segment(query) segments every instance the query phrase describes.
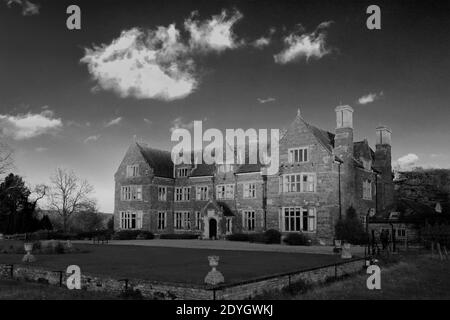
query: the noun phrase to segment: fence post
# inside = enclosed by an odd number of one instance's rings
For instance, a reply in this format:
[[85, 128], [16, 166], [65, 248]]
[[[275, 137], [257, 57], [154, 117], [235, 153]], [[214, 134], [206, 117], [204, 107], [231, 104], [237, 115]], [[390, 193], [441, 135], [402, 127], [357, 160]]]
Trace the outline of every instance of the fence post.
[[438, 241], [437, 245], [437, 249], [439, 254], [439, 257], [441, 261], [444, 260], [443, 257], [440, 244]]

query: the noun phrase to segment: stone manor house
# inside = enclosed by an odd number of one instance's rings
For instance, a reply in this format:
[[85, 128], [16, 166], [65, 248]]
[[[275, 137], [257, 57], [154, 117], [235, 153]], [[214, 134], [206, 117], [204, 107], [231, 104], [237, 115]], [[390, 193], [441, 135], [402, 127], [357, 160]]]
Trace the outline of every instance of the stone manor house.
[[353, 205], [364, 224], [369, 212], [382, 213], [393, 206], [393, 180], [391, 164], [391, 131], [382, 125], [376, 128], [376, 145], [374, 151], [366, 141], [353, 141], [353, 109], [349, 106], [339, 106], [335, 109], [336, 115], [335, 134], [318, 128], [305, 121], [299, 112], [294, 120], [281, 135], [279, 151], [279, 172], [275, 175], [267, 175], [260, 164], [231, 165], [173, 165], [170, 152], [153, 149], [143, 143], [133, 142], [127, 151], [115, 175], [115, 230], [129, 229], [150, 231], [156, 234], [171, 233], [193, 233], [204, 239], [218, 239], [234, 233], [249, 233], [275, 229], [285, 234], [295, 232], [308, 234], [315, 242], [330, 243], [334, 240], [334, 227], [340, 216], [344, 216], [347, 209]]

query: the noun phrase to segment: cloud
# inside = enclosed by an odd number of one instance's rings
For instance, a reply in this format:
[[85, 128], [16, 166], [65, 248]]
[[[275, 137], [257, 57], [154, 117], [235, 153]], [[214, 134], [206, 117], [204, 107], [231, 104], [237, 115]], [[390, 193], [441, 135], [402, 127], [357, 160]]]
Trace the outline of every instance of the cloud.
[[168, 27], [160, 27], [153, 31], [143, 31], [136, 28], [122, 32], [119, 38], [113, 40], [111, 44], [85, 50], [85, 55], [80, 61], [87, 64], [89, 72], [97, 82], [97, 86], [105, 90], [111, 90], [117, 93], [122, 97], [133, 97], [139, 99], [153, 98], [168, 101], [182, 98], [193, 92], [198, 83], [194, 73], [194, 63], [192, 59], [185, 56], [186, 48], [180, 41], [180, 33], [173, 24]]
[[263, 104], [276, 101], [276, 99], [272, 97], [267, 97], [269, 98], [259, 98], [257, 99], [259, 103]]
[[167, 27], [161, 26], [154, 30], [134, 28], [124, 31], [110, 43], [85, 49], [85, 55], [80, 61], [86, 64], [91, 75], [96, 84], [92, 90], [95, 93], [103, 89], [113, 91], [123, 98], [130, 97], [141, 99], [156, 99], [166, 101], [181, 99], [191, 94], [198, 87], [199, 81], [196, 64], [194, 60], [195, 55], [213, 52], [221, 52], [227, 49], [234, 49], [239, 45], [231, 27], [243, 16], [238, 11], [234, 12], [230, 17], [226, 11], [222, 11], [222, 13], [202, 22], [196, 19], [196, 12], [183, 22], [190, 39], [183, 40], [180, 30], [176, 28], [175, 24], [171, 24]]
[[33, 3], [27, 0], [4, 0], [8, 7], [10, 7], [14, 4], [18, 5], [22, 7], [22, 15], [25, 16], [30, 16], [39, 14], [40, 5], [36, 4]]
[[185, 29], [189, 32], [190, 36], [189, 43], [191, 50], [205, 52], [213, 51], [220, 52], [229, 49], [237, 48], [241, 44], [233, 32], [233, 26], [244, 16], [238, 11], [234, 11], [231, 15], [224, 9], [221, 14], [212, 16], [211, 19], [202, 22], [197, 19], [195, 19], [198, 14], [197, 12], [193, 12], [190, 18], [186, 19], [184, 24]]
[[251, 43], [252, 46], [258, 49], [261, 49], [271, 44], [272, 40], [272, 36], [275, 34], [276, 30], [276, 28], [272, 27], [269, 30], [269, 34], [266, 36], [262, 36]]
[[181, 128], [190, 130], [193, 129], [193, 125], [194, 125], [193, 121], [187, 123], [183, 122], [183, 121], [182, 117], [176, 117], [172, 122], [172, 126], [170, 129], [171, 132], [177, 129], [179, 129]]
[[95, 135], [87, 137], [84, 141], [84, 143], [94, 142], [98, 140], [100, 137], [100, 135]]
[[106, 124], [105, 127], [109, 127], [112, 126], [117, 125], [122, 121], [122, 117], [118, 117], [118, 118], [113, 119]]
[[271, 39], [267, 37], [260, 37], [251, 44], [256, 48], [261, 49], [271, 44]]
[[4, 115], [0, 114], [0, 125], [2, 134], [10, 137], [16, 140], [23, 140], [50, 133], [53, 133], [62, 127], [62, 121], [58, 118], [54, 118], [54, 113], [50, 110], [46, 110], [38, 114], [29, 113], [13, 116], [15, 115]]
[[358, 101], [359, 104], [363, 105], [371, 103], [378, 99], [382, 96], [383, 96], [383, 92], [379, 92], [381, 93], [370, 93], [359, 98]]
[[401, 170], [409, 169], [415, 165], [418, 162], [419, 158], [416, 154], [410, 153], [408, 154], [403, 156], [398, 159], [397, 158], [396, 164], [397, 168]]
[[285, 48], [279, 53], [274, 56], [275, 62], [279, 64], [286, 64], [304, 59], [307, 61], [312, 58], [319, 59], [331, 52], [331, 51], [326, 45], [326, 34], [325, 29], [331, 25], [332, 21], [325, 22], [322, 22], [312, 33], [303, 33], [304, 29], [300, 24], [297, 31], [287, 35], [284, 39]]

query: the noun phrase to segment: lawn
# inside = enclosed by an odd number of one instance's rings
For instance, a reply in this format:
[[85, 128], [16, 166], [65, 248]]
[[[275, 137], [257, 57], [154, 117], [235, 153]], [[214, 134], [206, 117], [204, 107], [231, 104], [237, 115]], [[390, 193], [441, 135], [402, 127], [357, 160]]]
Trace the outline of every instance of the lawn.
[[266, 299], [332, 300], [401, 300], [412, 299], [416, 300], [425, 299], [450, 299], [450, 260], [440, 261], [436, 259], [432, 260], [429, 256], [421, 255], [408, 255], [400, 258], [399, 263], [385, 266], [381, 265], [381, 290], [368, 290], [366, 286], [366, 282], [368, 275], [363, 274], [347, 279], [327, 285], [316, 287], [303, 294], [290, 294], [286, 291], [269, 293], [259, 298]]
[[[203, 284], [204, 278], [210, 269], [207, 257], [212, 254], [220, 256], [219, 270], [224, 274], [226, 283], [231, 283], [281, 273], [320, 266], [342, 261], [339, 256], [315, 254], [264, 252], [238, 251], [155, 247], [110, 245], [76, 245], [82, 250], [87, 250], [87, 253], [51, 255], [36, 255], [37, 261], [32, 265], [44, 267], [49, 270], [66, 270], [67, 266], [74, 264], [80, 266], [82, 272], [100, 276], [108, 276], [119, 279], [126, 278], [132, 278], [170, 282]], [[19, 264], [23, 255], [17, 254], [0, 254], [0, 263], [8, 263]]]

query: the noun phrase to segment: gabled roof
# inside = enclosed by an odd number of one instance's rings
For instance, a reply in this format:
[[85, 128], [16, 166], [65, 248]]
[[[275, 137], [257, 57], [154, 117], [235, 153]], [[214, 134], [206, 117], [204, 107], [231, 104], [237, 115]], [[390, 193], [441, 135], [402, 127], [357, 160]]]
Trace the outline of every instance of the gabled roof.
[[335, 135], [332, 133], [325, 130], [323, 130], [312, 125], [303, 120], [312, 133], [316, 138], [328, 151], [332, 152], [332, 151], [334, 147], [334, 143]]
[[375, 154], [373, 150], [370, 147], [367, 140], [365, 139], [361, 141], [354, 142], [354, 156], [356, 159], [360, 159], [362, 157], [368, 159], [374, 159]]
[[148, 164], [153, 170], [155, 175], [160, 177], [173, 178], [173, 169], [174, 167], [170, 152], [151, 148], [146, 145], [142, 143], [135, 142], [140, 151], [142, 155]]
[[202, 211], [205, 211], [208, 207], [212, 205], [213, 206], [218, 210], [221, 211], [224, 216], [234, 216], [232, 209], [229, 206], [226, 202], [222, 201], [217, 201], [214, 199], [210, 199], [206, 205], [202, 208]]
[[216, 168], [214, 164], [208, 165], [210, 164], [197, 164], [197, 165], [192, 171], [190, 175], [190, 177], [197, 177], [208, 176], [212, 176], [215, 174], [215, 170]]

